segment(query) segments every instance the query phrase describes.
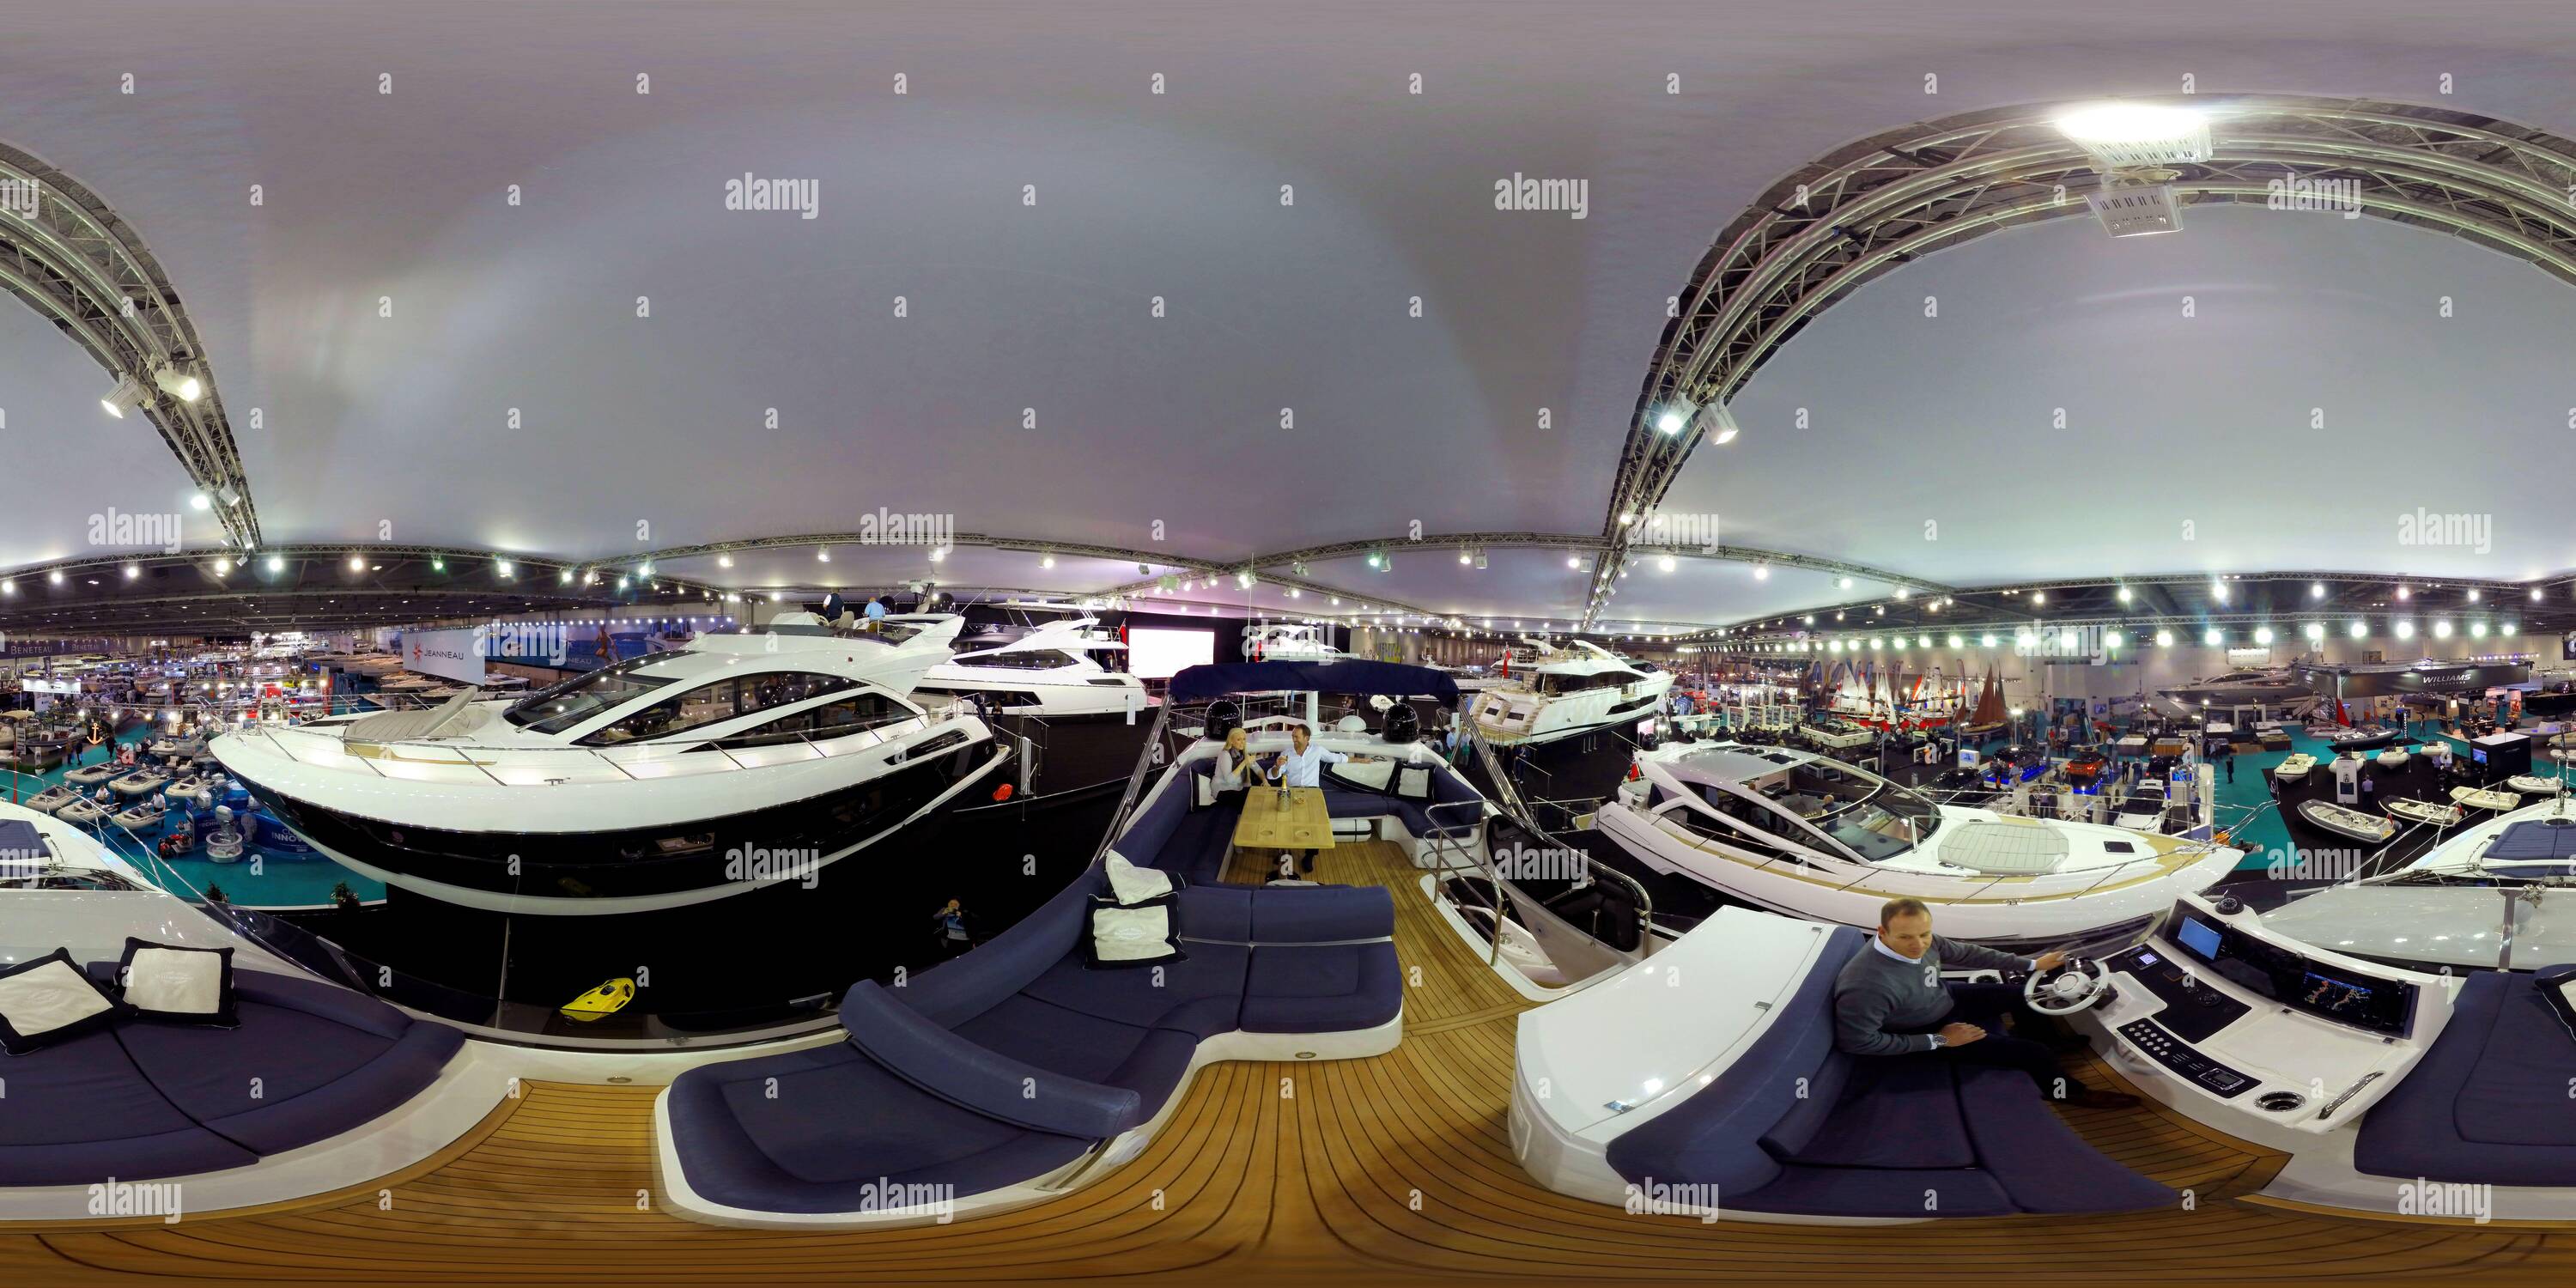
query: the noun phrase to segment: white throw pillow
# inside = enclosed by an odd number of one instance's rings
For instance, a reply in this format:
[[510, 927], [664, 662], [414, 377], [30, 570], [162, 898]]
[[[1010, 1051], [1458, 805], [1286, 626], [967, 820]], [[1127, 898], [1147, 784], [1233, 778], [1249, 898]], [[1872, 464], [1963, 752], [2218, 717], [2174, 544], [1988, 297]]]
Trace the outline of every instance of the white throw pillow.
[[12, 1049], [33, 1049], [54, 1033], [112, 1011], [115, 1005], [68, 960], [43, 960], [31, 967], [0, 978], [0, 1020], [4, 1020]]
[[1416, 766], [1406, 766], [1400, 770], [1396, 792], [1399, 796], [1412, 799], [1426, 799], [1431, 794], [1431, 772], [1428, 767]]
[[1171, 942], [1169, 909], [1166, 904], [1139, 908], [1095, 908], [1092, 913], [1093, 957], [1100, 963], [1128, 963], [1158, 960], [1178, 955]]
[[1114, 851], [1109, 851], [1105, 865], [1108, 879], [1116, 902], [1123, 906], [1137, 905], [1172, 893], [1175, 887], [1172, 875], [1159, 869], [1143, 868], [1133, 864]]
[[160, 1013], [213, 1016], [221, 1010], [224, 958], [214, 953], [148, 948], [136, 951], [126, 969], [123, 1000], [140, 1010]]

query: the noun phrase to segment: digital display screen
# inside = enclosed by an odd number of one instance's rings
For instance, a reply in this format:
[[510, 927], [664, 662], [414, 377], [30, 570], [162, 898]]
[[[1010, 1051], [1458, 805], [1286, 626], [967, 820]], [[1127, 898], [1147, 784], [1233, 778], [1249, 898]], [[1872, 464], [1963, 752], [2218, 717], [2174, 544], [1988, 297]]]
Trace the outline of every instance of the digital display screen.
[[2217, 929], [2195, 918], [2186, 916], [2180, 919], [2177, 937], [2182, 946], [2203, 958], [2214, 962], [2220, 953], [2221, 935]]
[[2309, 972], [2304, 977], [2299, 1001], [2308, 1009], [2330, 1015], [2349, 1014], [2362, 1015], [2372, 1011], [2376, 990], [2370, 986]]
[[2159, 963], [2161, 959], [2153, 952], [2142, 949], [2137, 954], [2137, 963], [2142, 966], [2153, 966]]
[[2480, 764], [2487, 763], [2488, 758], [2486, 749], [2482, 747], [2473, 747], [2473, 763]]

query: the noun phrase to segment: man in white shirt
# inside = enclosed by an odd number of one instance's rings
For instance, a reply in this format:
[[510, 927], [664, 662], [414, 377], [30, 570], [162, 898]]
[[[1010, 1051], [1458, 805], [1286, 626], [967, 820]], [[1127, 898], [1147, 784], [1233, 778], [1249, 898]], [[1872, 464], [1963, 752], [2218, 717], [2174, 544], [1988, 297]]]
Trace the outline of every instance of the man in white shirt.
[[[1347, 762], [1351, 758], [1342, 753], [1312, 745], [1309, 727], [1299, 724], [1292, 726], [1292, 749], [1278, 754], [1275, 766], [1267, 776], [1273, 785], [1290, 788], [1320, 788], [1320, 771], [1323, 764]], [[1312, 849], [1296, 851], [1300, 871], [1312, 871], [1316, 851]]]

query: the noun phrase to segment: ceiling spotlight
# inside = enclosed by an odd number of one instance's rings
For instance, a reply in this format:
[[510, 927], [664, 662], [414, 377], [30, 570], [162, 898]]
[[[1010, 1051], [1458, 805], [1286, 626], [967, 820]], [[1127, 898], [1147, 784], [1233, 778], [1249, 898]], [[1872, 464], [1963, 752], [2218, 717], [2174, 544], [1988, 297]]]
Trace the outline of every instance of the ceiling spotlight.
[[1996, 636], [1990, 632], [1982, 636], [1980, 641], [1981, 646], [1990, 648], [1995, 646], [1997, 642]]
[[2202, 163], [2210, 159], [2211, 147], [2208, 115], [2194, 109], [2143, 103], [2109, 102], [2073, 109], [2054, 118], [2057, 128], [2104, 167], [2113, 169]]
[[207, 494], [201, 491], [193, 494], [190, 498], [190, 505], [192, 509], [199, 511], [205, 511], [211, 508], [212, 500]]
[[141, 570], [138, 564], [128, 563], [124, 569], [124, 576], [129, 580], [139, 577]]
[[2366, 638], [2368, 632], [2365, 621], [2356, 620], [2349, 624], [2347, 632], [2349, 637], [2356, 640]]
[[1044, 554], [1041, 559], [1041, 568], [1052, 569], [1055, 565], [1055, 560], [1053, 554]]
[[2116, 649], [2122, 645], [2124, 638], [2121, 632], [2117, 630], [2107, 630], [2104, 635], [2104, 646], [2106, 650]]
[[828, 548], [822, 548], [817, 550], [817, 561], [827, 563], [831, 561], [830, 552]]
[[1676, 568], [1677, 562], [1674, 556], [1667, 554], [1659, 557], [1658, 562], [1658, 571], [1671, 572]]
[[1689, 423], [1697, 409], [1688, 399], [1677, 396], [1666, 404], [1656, 416], [1655, 425], [1658, 431], [1668, 436], [1678, 435]]
[[2408, 587], [2402, 585], [2396, 588], [2396, 598], [2402, 601], [2411, 598], [2411, 593]]
[[2480, 602], [2483, 593], [2478, 589], [2472, 588], [2467, 593], [2467, 598], [2469, 602]]
[[353, 555], [348, 562], [350, 570], [354, 572], [363, 572], [366, 568], [365, 560], [361, 557]]
[[2488, 625], [2483, 622], [2472, 623], [2468, 633], [2474, 638], [2484, 638], [2488, 633]]
[[2255, 642], [2260, 645], [2270, 645], [2274, 639], [2274, 632], [2268, 627], [2258, 627], [2254, 634]]
[[2133, 597], [2132, 591], [2124, 585], [2118, 588], [2116, 592], [2116, 599], [2123, 604], [2131, 603]]
[[1839, 579], [1838, 586], [1842, 589], [1850, 589], [1853, 584], [1853, 580], [1849, 577], [1844, 577]]
[[2311, 623], [2306, 625], [2303, 632], [2307, 639], [2314, 641], [2321, 641], [2325, 633], [2325, 627], [2320, 623]]
[[2401, 639], [2408, 639], [2413, 637], [2415, 633], [2415, 628], [2412, 621], [2401, 621], [2397, 622], [2394, 629], [2397, 637]]
[[215, 575], [220, 577], [228, 574], [231, 568], [231, 564], [228, 558], [218, 558], [213, 565]]
[[141, 404], [148, 396], [145, 387], [131, 376], [122, 376], [108, 395], [101, 398], [102, 408], [113, 417], [123, 419], [127, 410]]
[[2223, 632], [2216, 628], [2210, 628], [2204, 632], [2203, 641], [2206, 646], [2217, 647], [2223, 643], [2224, 637]]
[[509, 560], [497, 560], [494, 565], [494, 569], [497, 575], [504, 578], [511, 578], [514, 574], [514, 566]]
[[948, 553], [948, 548], [944, 546], [934, 546], [929, 552], [928, 557], [930, 561], [935, 563], [944, 561]]
[[1767, 580], [1769, 573], [1769, 569], [1767, 564], [1757, 564], [1754, 570], [1754, 575], [1757, 580]]
[[2433, 633], [2436, 638], [2445, 639], [2449, 638], [2453, 632], [2453, 627], [2451, 622], [2445, 619], [2436, 621], [2433, 626]]
[[203, 386], [197, 377], [176, 368], [166, 365], [154, 370], [154, 382], [160, 390], [185, 402], [194, 403], [202, 396]]
[[1467, 565], [1471, 563], [1473, 558], [1471, 551], [1467, 548], [1461, 547], [1458, 553], [1458, 564]]
[[2311, 584], [2310, 597], [2314, 599], [2322, 599], [2325, 594], [2325, 586], [2320, 582]]
[[445, 567], [443, 557], [433, 557], [432, 564], [432, 571], [444, 573]]
[[2171, 647], [2174, 637], [2171, 631], [2161, 629], [2156, 632], [2155, 642], [2158, 647]]
[[718, 563], [719, 567], [728, 569], [734, 567], [732, 557], [728, 554], [719, 556]]
[[2219, 603], [2227, 603], [2229, 599], [2229, 591], [2223, 581], [2212, 580], [2211, 593], [2214, 600]]

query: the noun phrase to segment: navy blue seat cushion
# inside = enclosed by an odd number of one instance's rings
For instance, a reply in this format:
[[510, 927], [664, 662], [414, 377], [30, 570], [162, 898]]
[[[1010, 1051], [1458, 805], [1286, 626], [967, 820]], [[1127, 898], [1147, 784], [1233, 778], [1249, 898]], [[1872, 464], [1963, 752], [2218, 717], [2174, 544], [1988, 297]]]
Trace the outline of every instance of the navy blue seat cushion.
[[2171, 1188], [2128, 1169], [2091, 1147], [2047, 1106], [2027, 1075], [2009, 1069], [1956, 1066], [1959, 1107], [1980, 1166], [2000, 1185], [2017, 1210], [2030, 1213], [2097, 1214], [2177, 1208], [2182, 1198]]
[[2018, 1209], [1993, 1176], [1971, 1169], [1832, 1168], [1790, 1164], [1782, 1168], [1777, 1179], [1746, 1193], [1720, 1194], [1720, 1207], [1778, 1214], [1847, 1217], [1909, 1218], [1997, 1216], [2014, 1214]]
[[2414, 1069], [2365, 1115], [2354, 1146], [2354, 1167], [2365, 1174], [2444, 1181], [2541, 1186], [2576, 1186], [2576, 1136], [2567, 1123], [2567, 1078], [2576, 1065], [2576, 1047], [2541, 998], [2531, 977], [2499, 972], [2470, 974], [2453, 1003], [2451, 1018]]
[[[1393, 892], [1382, 886], [1323, 886], [1262, 888], [1250, 899], [1250, 934], [1246, 937], [1258, 945], [1327, 943], [1389, 938], [1394, 932]], [[1185, 933], [1195, 936], [1195, 927], [1185, 927]]]
[[963, 1197], [1034, 1179], [1083, 1156], [1092, 1141], [1020, 1128], [967, 1110], [909, 1084], [846, 1043], [830, 1047], [703, 1066], [683, 1072], [669, 1087], [667, 1109], [674, 1151], [689, 1187], [711, 1202], [748, 1210], [796, 1213], [852, 1212], [881, 1202], [879, 1183], [948, 1185]]
[[1831, 1050], [1818, 1068], [1804, 1075], [1790, 1075], [1795, 1089], [1790, 1109], [1758, 1138], [1759, 1145], [1774, 1158], [1786, 1161], [1795, 1157], [1823, 1128], [1834, 1115], [1856, 1060], [1839, 1050]]
[[1238, 944], [1192, 943], [1187, 959], [1153, 970], [1098, 971], [1087, 969], [1077, 958], [1060, 962], [1031, 983], [1017, 1000], [1034, 1000], [1077, 1013], [1140, 1028], [1171, 1027], [1203, 1037], [1235, 1029], [1252, 950]]
[[1940, 1057], [1899, 1056], [1853, 1061], [1854, 1067], [1830, 1117], [1803, 1148], [1793, 1151], [1789, 1161], [1807, 1165], [1870, 1168], [1967, 1168], [1977, 1164], [1949, 1063]]
[[0, 1058], [0, 1078], [6, 1078], [6, 1101], [0, 1101], [0, 1186], [91, 1184], [109, 1179], [136, 1180], [205, 1173], [256, 1163], [254, 1153], [190, 1120], [155, 1089], [109, 1030], [90, 1033], [26, 1055]]
[[1240, 1024], [1246, 1032], [1305, 1033], [1355, 1031], [1381, 1026], [1397, 1018], [1402, 1006], [1401, 976], [1393, 944], [1259, 946], [1253, 950]]
[[1253, 942], [1253, 910], [1256, 888], [1208, 883], [1191, 885], [1180, 891], [1174, 912], [1178, 934], [1185, 940], [1232, 944]]
[[1167, 845], [1184, 822], [1195, 818], [1220, 818], [1229, 812], [1223, 809], [1194, 811], [1191, 806], [1193, 783], [1174, 777], [1159, 785], [1156, 796], [1111, 843], [1110, 847], [1134, 864], [1149, 867], [1172, 867], [1160, 861]]
[[1015, 993], [1076, 952], [1080, 936], [1087, 933], [1090, 898], [1108, 893], [1105, 875], [1098, 867], [1087, 868], [1068, 887], [1007, 931], [967, 953], [907, 979], [893, 990], [902, 1002], [940, 1027], [954, 1028]]
[[444, 1025], [414, 1020], [380, 1001], [316, 981], [245, 969], [235, 975], [238, 1027], [230, 1030], [143, 1024], [119, 1025], [114, 1037], [159, 1092], [188, 1117], [263, 1156], [283, 1152], [355, 1129], [404, 1104], [430, 1085], [463, 1044], [463, 1034]]
[[[1089, 1139], [1105, 1139], [1145, 1120], [1141, 1098], [1130, 1090], [1102, 1085], [1093, 1080], [1131, 1053], [1141, 1032], [1014, 995], [955, 1032], [941, 1028], [867, 980], [845, 995], [840, 1014], [854, 1047], [911, 1084], [979, 1114], [1024, 1128]], [[1017, 1039], [1006, 1044], [993, 1041], [1000, 1036]]]

